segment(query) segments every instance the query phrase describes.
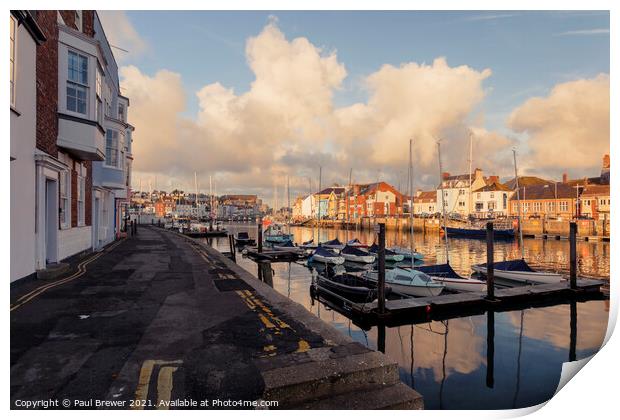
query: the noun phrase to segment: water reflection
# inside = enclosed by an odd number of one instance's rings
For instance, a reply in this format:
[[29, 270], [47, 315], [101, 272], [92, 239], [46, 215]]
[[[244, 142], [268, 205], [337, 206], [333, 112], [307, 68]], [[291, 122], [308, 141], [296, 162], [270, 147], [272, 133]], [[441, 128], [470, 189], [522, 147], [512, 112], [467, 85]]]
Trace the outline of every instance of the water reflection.
[[[562, 363], [587, 357], [598, 351], [604, 338], [609, 312], [609, 301], [572, 302], [550, 307], [493, 313], [413, 325], [375, 328], [365, 331], [340, 314], [319, 303], [312, 304], [309, 293], [310, 275], [308, 268], [296, 263], [273, 264], [273, 287], [305, 307], [318, 317], [359, 342], [371, 348], [383, 351], [399, 364], [401, 380], [413, 387], [424, 396], [426, 407], [430, 409], [494, 409], [517, 408], [538, 404], [552, 397], [559, 381]], [[567, 264], [568, 243], [563, 241], [526, 240], [526, 259], [556, 267]], [[484, 242], [455, 239], [451, 241], [451, 261], [460, 273], [467, 273], [470, 265], [486, 259]], [[606, 277], [609, 272], [609, 243], [578, 242], [578, 251], [582, 261], [596, 261], [590, 265], [597, 276]], [[427, 256], [426, 263], [433, 263], [445, 257], [439, 236], [417, 235], [419, 249]], [[496, 259], [519, 257], [519, 251], [515, 243], [496, 243]], [[388, 245], [406, 244], [407, 233], [388, 232]], [[292, 228], [297, 242], [312, 239], [313, 230], [304, 228]], [[237, 262], [253, 274], [258, 270], [251, 260], [238, 257]], [[357, 236], [362, 242], [372, 243], [374, 234], [367, 232], [358, 232]], [[332, 231], [324, 234], [326, 240], [338, 236], [340, 240], [347, 239], [344, 232]], [[212, 242], [214, 246], [224, 251], [228, 249], [226, 237]], [[230, 229], [249, 230], [251, 237], [256, 232], [241, 225]]]

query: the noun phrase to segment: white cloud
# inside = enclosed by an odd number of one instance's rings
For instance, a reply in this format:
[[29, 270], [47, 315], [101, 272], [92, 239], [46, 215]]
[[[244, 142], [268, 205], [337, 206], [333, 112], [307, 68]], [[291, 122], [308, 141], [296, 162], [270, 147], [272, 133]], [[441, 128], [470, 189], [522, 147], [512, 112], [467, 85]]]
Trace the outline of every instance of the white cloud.
[[507, 125], [516, 132], [522, 132], [529, 135], [527, 142], [529, 153], [524, 160], [528, 165], [523, 170], [539, 171], [550, 170], [579, 169], [581, 174], [587, 169], [600, 167], [602, 155], [609, 152], [610, 142], [610, 92], [609, 75], [601, 74], [594, 78], [577, 80], [556, 85], [548, 96], [531, 98], [514, 110], [508, 119]]
[[557, 36], [568, 36], [579, 35], [583, 36], [594, 35], [602, 35], [609, 34], [610, 32], [609, 28], [594, 28], [596, 29], [576, 30], [568, 31], [555, 34]]

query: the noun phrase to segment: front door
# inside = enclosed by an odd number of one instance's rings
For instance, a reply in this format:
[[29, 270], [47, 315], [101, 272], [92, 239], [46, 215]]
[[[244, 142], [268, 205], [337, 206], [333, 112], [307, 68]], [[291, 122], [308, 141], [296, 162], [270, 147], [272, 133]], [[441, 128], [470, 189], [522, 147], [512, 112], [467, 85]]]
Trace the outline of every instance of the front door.
[[58, 196], [57, 181], [52, 179], [46, 179], [45, 192], [45, 254], [46, 264], [49, 264], [58, 262], [58, 251], [57, 247], [58, 239]]

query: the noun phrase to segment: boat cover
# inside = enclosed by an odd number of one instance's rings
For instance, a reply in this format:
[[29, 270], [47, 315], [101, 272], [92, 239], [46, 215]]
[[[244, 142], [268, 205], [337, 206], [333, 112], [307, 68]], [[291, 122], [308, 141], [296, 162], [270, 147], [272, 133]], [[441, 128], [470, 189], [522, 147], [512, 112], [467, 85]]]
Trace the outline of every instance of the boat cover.
[[249, 236], [247, 232], [240, 232], [237, 234], [237, 238], [240, 239], [249, 239]]
[[295, 245], [290, 239], [285, 242], [277, 246], [284, 247], [295, 247]]
[[[379, 247], [374, 242], [373, 245], [367, 250], [371, 253], [376, 254], [378, 253], [378, 249]], [[401, 255], [387, 248], [385, 250], [385, 255]]]
[[497, 262], [493, 264], [494, 269], [508, 271], [514, 271], [535, 272], [525, 261], [521, 259], [516, 260], [512, 260]]
[[308, 241], [302, 243], [302, 245], [309, 245], [313, 244], [314, 240], [312, 239]]
[[347, 245], [341, 250], [341, 254], [345, 254], [359, 256], [368, 256], [372, 254], [369, 254], [369, 253], [358, 248]]
[[337, 238], [329, 241], [327, 241], [322, 243], [321, 245], [325, 246], [326, 245], [331, 246], [335, 246], [342, 245], [342, 244]]
[[314, 252], [315, 255], [318, 255], [326, 257], [337, 257], [338, 255], [332, 251], [330, 250], [319, 246]]
[[353, 239], [348, 241], [347, 244], [348, 245], [357, 246], [364, 245], [356, 238]]
[[416, 270], [420, 271], [426, 274], [433, 276], [451, 278], [463, 278], [455, 272], [449, 264], [437, 264], [439, 265], [422, 266], [416, 267]]

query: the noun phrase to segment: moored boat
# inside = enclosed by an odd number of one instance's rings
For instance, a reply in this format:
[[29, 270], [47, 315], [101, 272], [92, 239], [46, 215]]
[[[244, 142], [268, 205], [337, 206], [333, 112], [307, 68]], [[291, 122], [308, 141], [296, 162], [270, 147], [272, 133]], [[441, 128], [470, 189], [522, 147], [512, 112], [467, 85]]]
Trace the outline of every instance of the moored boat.
[[[389, 249], [385, 249], [385, 259], [386, 261], [395, 262], [399, 262], [404, 260], [404, 255], [402, 254], [397, 253]], [[378, 246], [374, 243], [369, 249], [368, 247], [368, 252], [376, 256], [374, 257], [378, 257]]]
[[[523, 283], [539, 283], [550, 284], [568, 281], [558, 273], [536, 271], [529, 266], [525, 260], [521, 259], [512, 260], [497, 262], [493, 264], [494, 278], [503, 279]], [[487, 272], [487, 263], [472, 266], [473, 271], [486, 276]]]
[[424, 266], [416, 267], [416, 270], [420, 271], [430, 276], [433, 280], [441, 282], [445, 285], [446, 289], [462, 292], [486, 292], [487, 290], [486, 282], [473, 278], [466, 278], [461, 276], [453, 270], [450, 264], [438, 264], [436, 265]]
[[348, 261], [367, 264], [372, 264], [375, 260], [375, 256], [361, 249], [347, 245], [340, 251], [340, 255], [344, 257]]
[[410, 249], [395, 246], [393, 247], [388, 248], [390, 251], [403, 256], [404, 259], [410, 260], [414, 257], [414, 260], [422, 261], [424, 258], [423, 254], [420, 253], [415, 251], [412, 252]]
[[[444, 285], [440, 282], [434, 281], [431, 277], [426, 274], [416, 270], [407, 269], [398, 267], [386, 271], [385, 276], [385, 282], [396, 292], [413, 296], [424, 297], [437, 296], [443, 291]], [[378, 271], [369, 271], [364, 274], [364, 277], [371, 281], [378, 282]]]
[[310, 262], [318, 262], [322, 263], [339, 265], [340, 264], [344, 264], [345, 258], [337, 254], [332, 250], [324, 248], [320, 246], [312, 253], [309, 259]]
[[345, 247], [344, 243], [343, 245], [337, 238], [332, 240], [321, 243], [319, 245], [323, 247], [340, 251], [341, 250]]
[[256, 243], [255, 239], [249, 237], [249, 236], [248, 232], [238, 232], [234, 239], [235, 239], [235, 243], [239, 246], [252, 246], [256, 244]]
[[293, 235], [284, 232], [280, 226], [276, 225], [271, 225], [264, 231], [263, 236], [265, 242], [272, 243], [285, 243], [293, 240]]
[[[469, 227], [464, 227], [460, 228], [458, 227], [444, 226], [443, 228], [450, 236], [459, 237], [466, 237], [482, 239], [486, 238], [487, 233], [485, 228]], [[494, 229], [494, 239], [499, 239], [510, 240], [514, 239], [515, 233], [514, 229]]]
[[[316, 285], [350, 301], [358, 303], [365, 303], [374, 301], [377, 297], [377, 291], [375, 283], [354, 275], [344, 273], [328, 278], [319, 274], [316, 275]], [[391, 289], [387, 287], [385, 291], [386, 295], [390, 293]]]

